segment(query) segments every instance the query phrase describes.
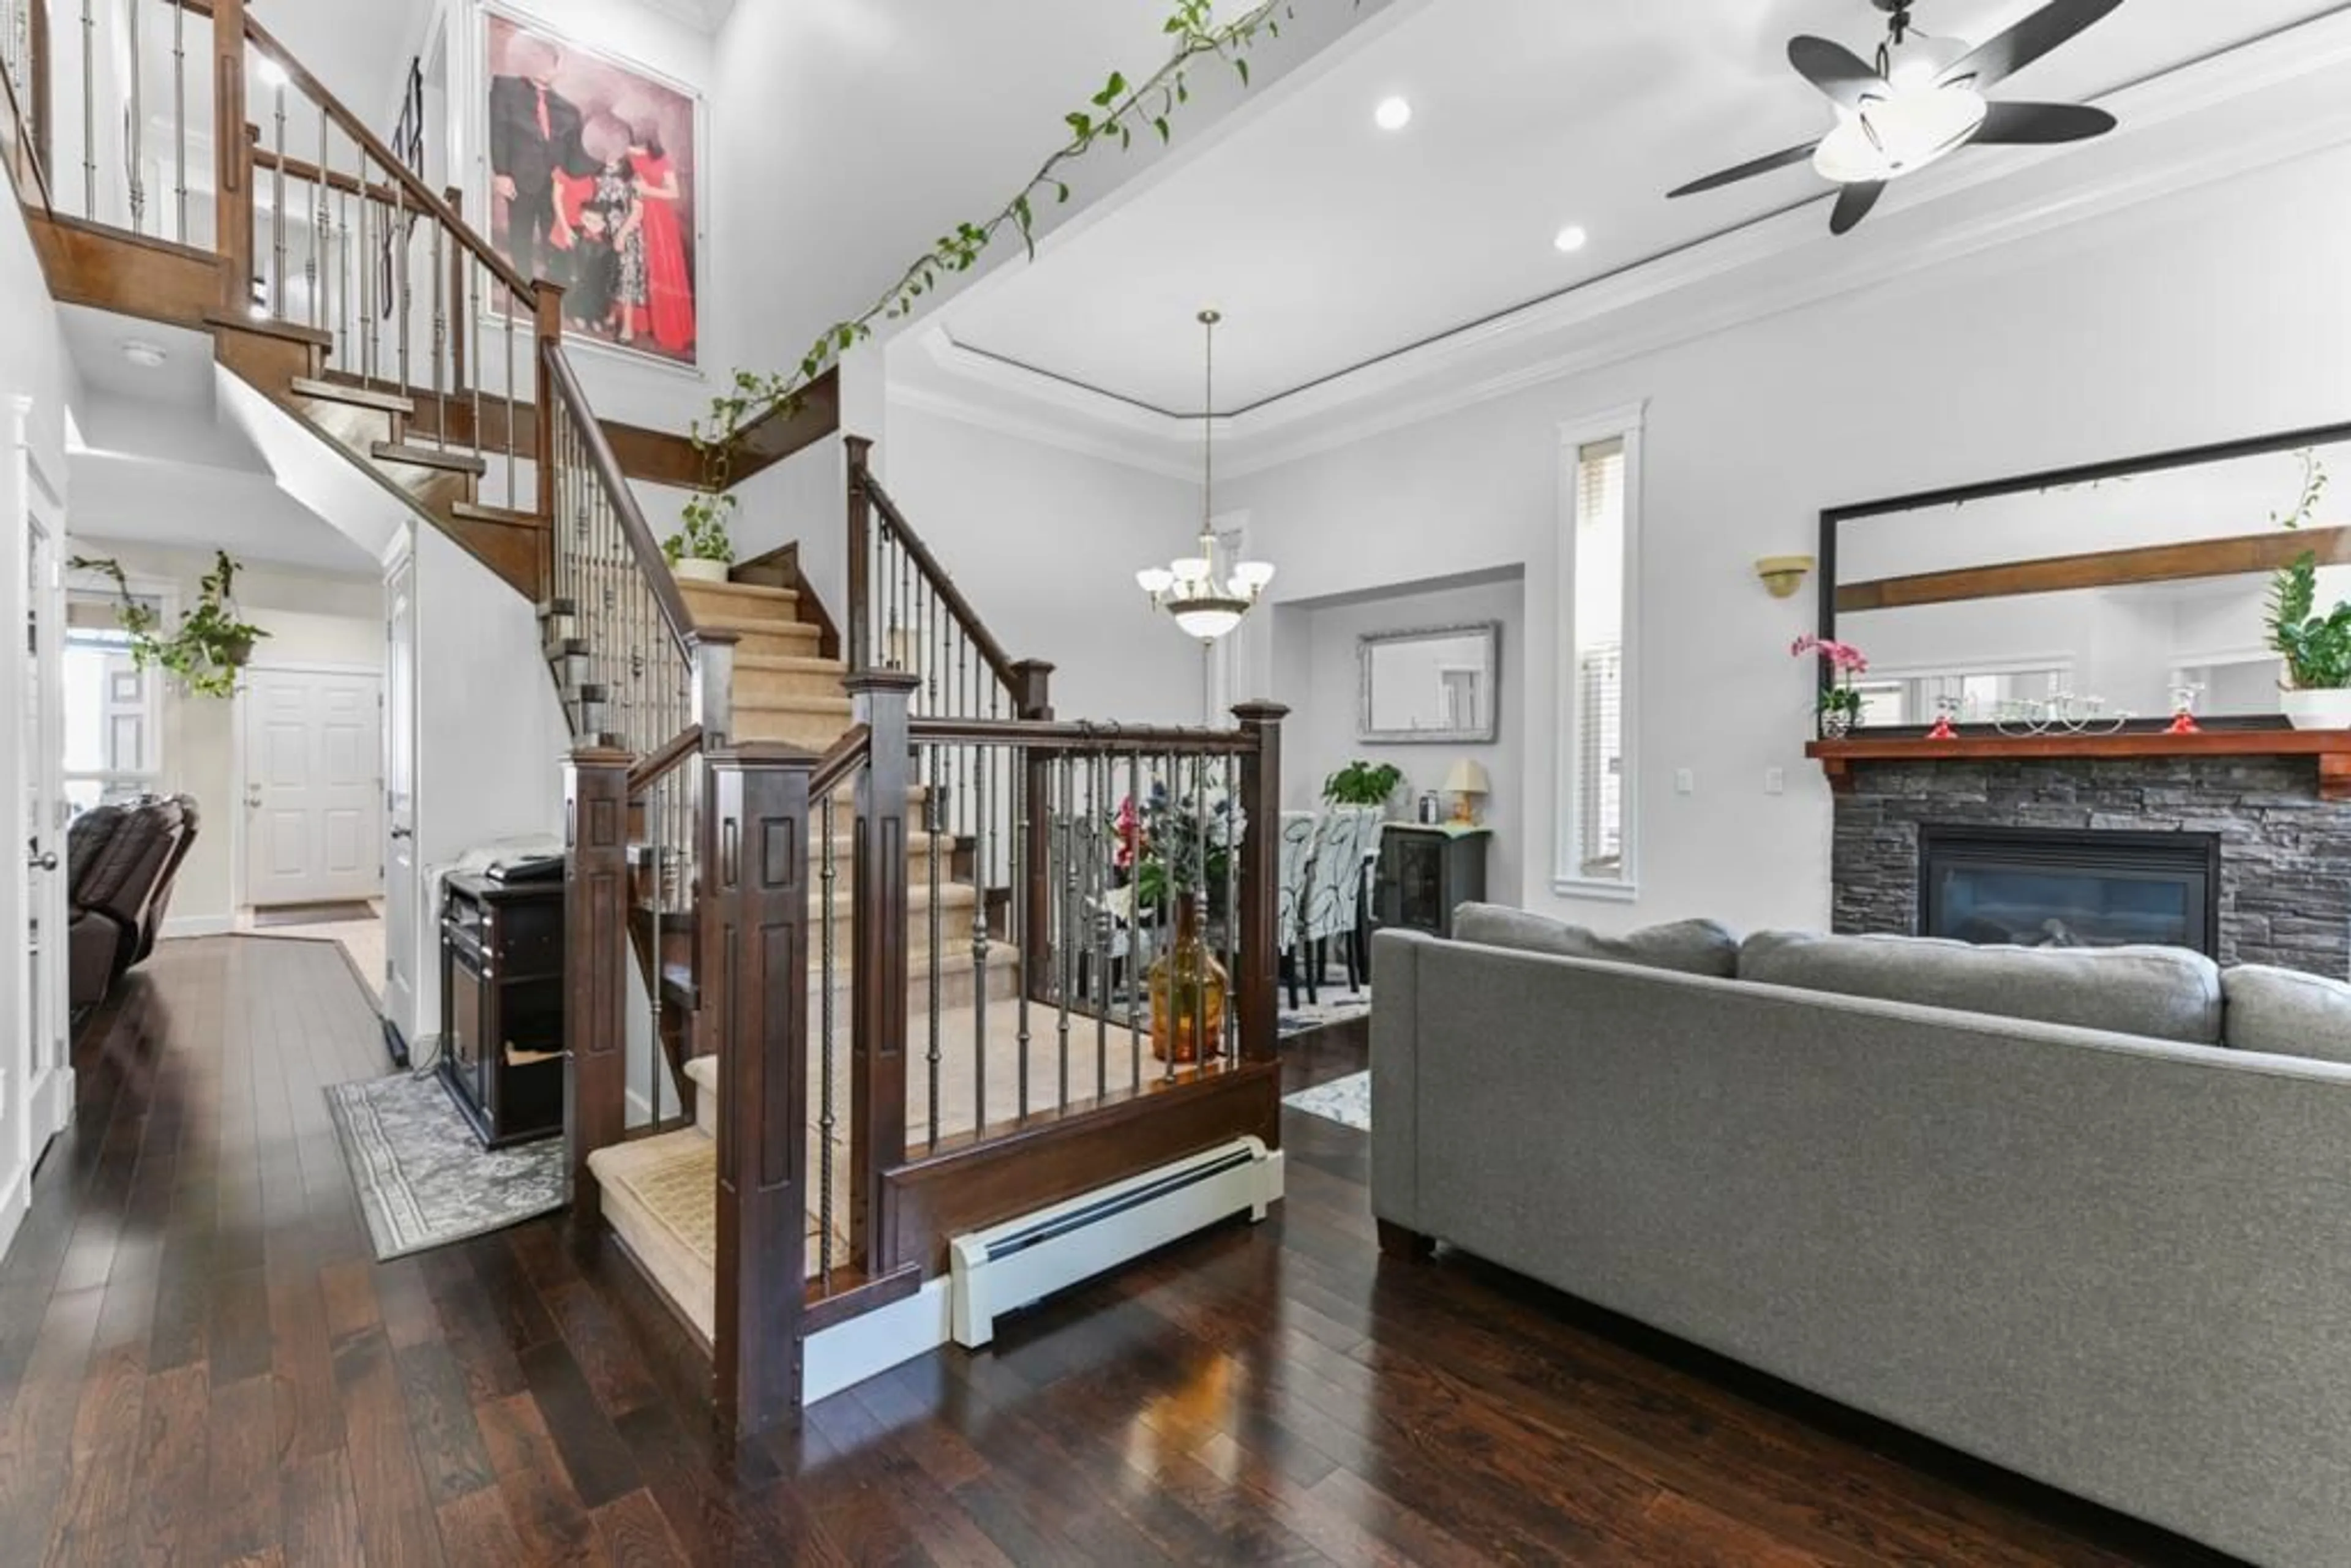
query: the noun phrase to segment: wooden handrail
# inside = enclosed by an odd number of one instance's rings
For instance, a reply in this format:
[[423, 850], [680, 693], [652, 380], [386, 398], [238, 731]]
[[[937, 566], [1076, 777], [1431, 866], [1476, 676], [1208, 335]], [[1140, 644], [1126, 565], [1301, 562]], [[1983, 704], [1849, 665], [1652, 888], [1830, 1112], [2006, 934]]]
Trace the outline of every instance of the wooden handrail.
[[[434, 218], [517, 296], [532, 298], [536, 285], [527, 280], [413, 172], [250, 14], [246, 17], [246, 36], [254, 47], [285, 69], [292, 84], [400, 183], [417, 210]], [[194, 0], [179, 0], [190, 9], [210, 14], [210, 7]]]
[[[1021, 685], [1017, 664], [987, 627], [952, 578], [907, 520], [863, 460], [862, 446], [852, 446], [852, 484], [863, 491], [892, 528], [904, 550], [940, 601], [956, 618], [965, 634], [1008, 692], [1018, 693]], [[852, 605], [852, 614], [862, 613], [862, 607]]]
[[705, 736], [704, 726], [696, 722], [688, 726], [668, 743], [637, 761], [629, 771], [627, 794], [632, 801], [645, 794], [671, 772], [701, 751]]
[[1067, 752], [1123, 752], [1139, 748], [1209, 755], [1248, 755], [1256, 746], [1250, 731], [1180, 727], [915, 716], [910, 722], [910, 737], [915, 744], [973, 746], [998, 744]]
[[[637, 501], [622, 473], [601, 425], [593, 415], [584, 392], [559, 343], [541, 341], [541, 359], [559, 403], [586, 448], [600, 482], [604, 487], [640, 570], [653, 594], [667, 628], [681, 649], [689, 651], [694, 622], [684, 598]], [[551, 453], [541, 452], [540, 486], [551, 491], [553, 486]]]
[[811, 798], [820, 800], [835, 790], [869, 759], [871, 746], [871, 730], [865, 724], [861, 723], [851, 727], [820, 758], [812, 770], [810, 786]]

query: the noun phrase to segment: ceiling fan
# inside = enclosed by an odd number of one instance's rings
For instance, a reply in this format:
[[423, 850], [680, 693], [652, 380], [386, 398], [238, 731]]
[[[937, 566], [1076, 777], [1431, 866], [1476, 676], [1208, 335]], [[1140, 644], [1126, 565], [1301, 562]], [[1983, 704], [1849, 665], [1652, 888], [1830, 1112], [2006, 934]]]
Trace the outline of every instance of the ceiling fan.
[[2113, 130], [2118, 121], [2105, 110], [2079, 105], [1989, 101], [1985, 94], [1997, 83], [2051, 52], [2119, 7], [2124, 0], [2054, 0], [1999, 36], [1957, 57], [1916, 26], [1911, 16], [1919, 0], [1870, 0], [1889, 20], [1888, 38], [1877, 47], [1874, 67], [1840, 44], [1816, 37], [1798, 36], [1789, 43], [1790, 63], [1835, 105], [1838, 123], [1825, 137], [1700, 179], [1669, 193], [1674, 199], [1719, 188], [1803, 162], [1843, 187], [1832, 217], [1832, 233], [1844, 235], [1865, 219], [1892, 180], [1917, 172], [1966, 145], [2053, 144], [2090, 139]]

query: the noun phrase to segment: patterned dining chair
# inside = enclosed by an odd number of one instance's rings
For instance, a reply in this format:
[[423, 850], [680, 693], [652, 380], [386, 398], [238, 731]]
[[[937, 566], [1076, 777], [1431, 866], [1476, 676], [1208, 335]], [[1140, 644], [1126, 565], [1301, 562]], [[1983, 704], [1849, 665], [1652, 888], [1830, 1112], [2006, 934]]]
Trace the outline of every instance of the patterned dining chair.
[[1288, 986], [1290, 1008], [1297, 1008], [1301, 972], [1304, 965], [1303, 914], [1313, 860], [1317, 819], [1312, 811], [1282, 812], [1279, 854], [1276, 942]]
[[1380, 807], [1334, 807], [1319, 822], [1304, 914], [1304, 952], [1310, 1001], [1320, 1000], [1315, 991], [1328, 966], [1330, 941], [1340, 938], [1350, 990], [1360, 990], [1362, 977], [1359, 925], [1365, 878], [1365, 861], [1376, 849], [1384, 817]]

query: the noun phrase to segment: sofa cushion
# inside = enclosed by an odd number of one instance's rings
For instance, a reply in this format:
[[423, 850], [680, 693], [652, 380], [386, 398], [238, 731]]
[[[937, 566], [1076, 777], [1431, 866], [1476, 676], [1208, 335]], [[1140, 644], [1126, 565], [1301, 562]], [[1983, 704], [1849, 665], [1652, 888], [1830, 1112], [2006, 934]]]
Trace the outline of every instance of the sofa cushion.
[[2187, 1043], [2218, 1044], [2221, 1038], [2222, 998], [2220, 971], [2210, 959], [2187, 949], [2153, 946], [2044, 948], [1976, 946], [1957, 941], [1885, 936], [1834, 936], [1767, 931], [1750, 937], [1740, 950], [1738, 977], [1747, 981], [2106, 1030]]
[[2223, 1044], [2234, 1049], [2351, 1063], [2351, 984], [2298, 971], [2249, 964], [2223, 973], [2225, 1009]]
[[1732, 978], [1738, 965], [1739, 941], [1735, 934], [1713, 920], [1693, 919], [1649, 927], [1621, 937], [1605, 937], [1584, 927], [1538, 914], [1472, 902], [1459, 906], [1455, 915], [1454, 936], [1458, 941], [1554, 956], [1614, 962], [1721, 978]]

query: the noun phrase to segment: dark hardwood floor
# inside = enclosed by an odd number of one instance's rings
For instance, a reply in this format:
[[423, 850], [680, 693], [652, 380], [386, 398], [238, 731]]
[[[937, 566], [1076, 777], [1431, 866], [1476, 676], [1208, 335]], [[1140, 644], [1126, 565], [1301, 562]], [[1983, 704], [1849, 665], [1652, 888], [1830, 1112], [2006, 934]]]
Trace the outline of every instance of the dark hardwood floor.
[[[1382, 1261], [1374, 1247], [1363, 1134], [1290, 1113], [1288, 1200], [1265, 1225], [1214, 1230], [1010, 1322], [991, 1354], [938, 1353], [812, 1408], [801, 1430], [732, 1451], [710, 1436], [686, 1358], [616, 1260], [555, 1218], [415, 1258], [375, 1265], [319, 1088], [385, 1069], [376, 1022], [339, 950], [316, 942], [228, 937], [164, 945], [80, 1042], [78, 1126], [48, 1154], [27, 1224], [0, 1270], [0, 1564], [711, 1563], [1144, 1564], [1156, 1563], [2103, 1563], [2213, 1560], [1802, 1396], [1470, 1260]], [[1301, 1083], [1361, 1067], [1362, 1030], [1327, 1030], [1291, 1048]]]

